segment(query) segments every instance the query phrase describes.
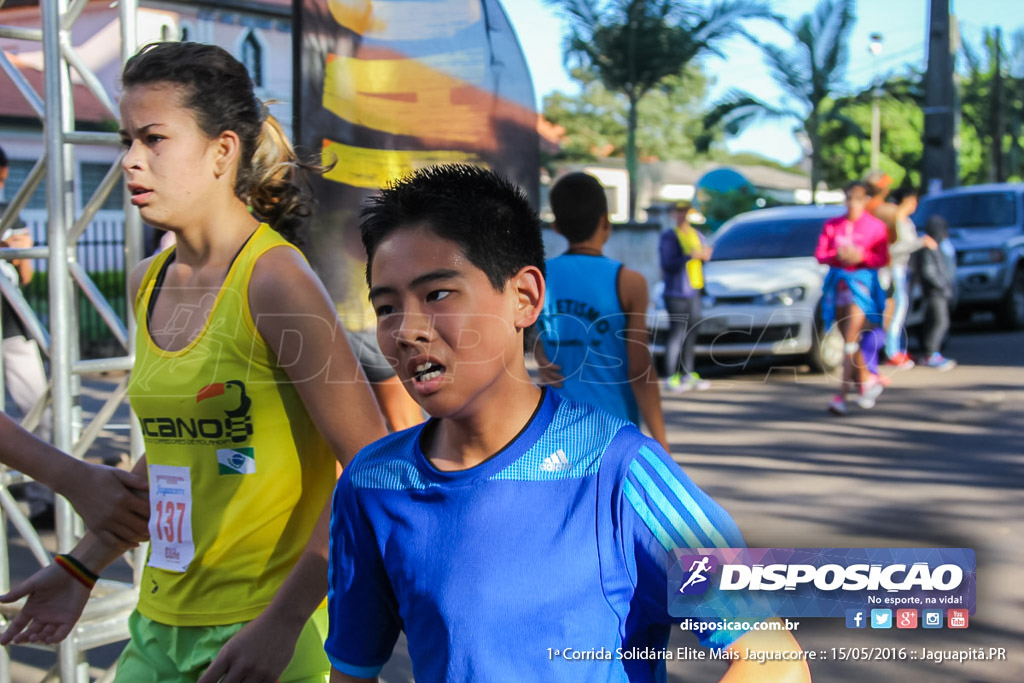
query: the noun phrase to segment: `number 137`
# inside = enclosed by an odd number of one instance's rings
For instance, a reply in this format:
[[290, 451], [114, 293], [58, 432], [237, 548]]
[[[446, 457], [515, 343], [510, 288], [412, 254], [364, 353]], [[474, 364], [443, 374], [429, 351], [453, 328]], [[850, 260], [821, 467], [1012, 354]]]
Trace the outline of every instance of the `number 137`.
[[158, 540], [173, 543], [182, 541], [182, 530], [186, 509], [186, 504], [182, 502], [158, 501], [156, 505], [157, 518], [156, 525]]

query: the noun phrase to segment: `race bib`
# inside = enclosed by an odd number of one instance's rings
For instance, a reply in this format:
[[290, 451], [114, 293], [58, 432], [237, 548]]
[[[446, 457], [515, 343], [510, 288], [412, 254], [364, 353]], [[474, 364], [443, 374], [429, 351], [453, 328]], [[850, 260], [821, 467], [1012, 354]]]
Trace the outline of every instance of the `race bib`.
[[151, 567], [178, 572], [186, 571], [195, 554], [191, 523], [192, 506], [190, 472], [188, 467], [158, 465], [149, 465], [150, 485], [150, 512], [149, 527], [151, 548], [148, 563]]

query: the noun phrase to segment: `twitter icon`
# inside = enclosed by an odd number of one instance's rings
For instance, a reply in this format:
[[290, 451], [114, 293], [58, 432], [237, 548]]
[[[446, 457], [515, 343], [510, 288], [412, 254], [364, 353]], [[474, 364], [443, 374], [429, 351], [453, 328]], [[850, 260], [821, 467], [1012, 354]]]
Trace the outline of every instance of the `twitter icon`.
[[892, 611], [889, 609], [871, 609], [871, 624], [872, 628], [881, 629], [892, 629]]

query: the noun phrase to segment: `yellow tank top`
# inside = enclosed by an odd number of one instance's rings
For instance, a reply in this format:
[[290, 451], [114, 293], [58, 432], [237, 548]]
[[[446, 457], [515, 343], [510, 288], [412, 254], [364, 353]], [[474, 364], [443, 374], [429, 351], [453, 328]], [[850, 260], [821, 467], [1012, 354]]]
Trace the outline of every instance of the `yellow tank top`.
[[248, 286], [256, 260], [269, 249], [289, 244], [265, 224], [258, 227], [230, 268], [203, 329], [187, 347], [173, 352], [160, 349], [152, 342], [146, 316], [157, 278], [173, 249], [160, 254], [149, 267], [134, 305], [138, 324], [136, 357], [128, 391], [144, 435], [151, 490], [150, 551], [143, 574], [138, 611], [154, 621], [175, 626], [221, 625], [251, 620], [264, 610], [298, 559], [334, 486], [335, 461], [283, 369], [257, 330], [248, 305]]

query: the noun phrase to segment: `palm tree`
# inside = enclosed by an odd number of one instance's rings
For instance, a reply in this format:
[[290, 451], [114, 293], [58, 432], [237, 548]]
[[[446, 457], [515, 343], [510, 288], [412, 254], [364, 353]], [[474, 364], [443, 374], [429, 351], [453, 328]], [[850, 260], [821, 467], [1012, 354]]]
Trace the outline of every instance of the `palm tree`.
[[706, 8], [698, 9], [681, 0], [545, 0], [560, 9], [569, 22], [570, 32], [566, 40], [566, 59], [596, 74], [608, 90], [624, 94], [628, 102], [627, 120], [626, 163], [629, 176], [629, 208], [631, 217], [635, 216], [637, 167], [636, 132], [638, 121], [637, 106], [646, 94], [670, 77], [679, 75], [692, 60], [707, 52], [719, 54], [716, 46], [724, 39], [744, 32], [738, 21], [749, 18], [771, 18], [768, 7], [755, 0], [722, 0]]
[[813, 198], [822, 174], [822, 126], [828, 122], [837, 122], [852, 134], [863, 136], [863, 131], [851, 120], [844, 116], [833, 95], [843, 83], [848, 57], [847, 42], [855, 20], [855, 0], [821, 0], [813, 12], [802, 16], [794, 23], [780, 22], [793, 38], [793, 46], [787, 50], [776, 45], [759, 43], [773, 78], [783, 91], [785, 102], [778, 106], [771, 105], [745, 92], [733, 91], [704, 117], [706, 130], [724, 124], [727, 134], [736, 134], [749, 123], [763, 117], [797, 119], [809, 142], [811, 151], [811, 189]]
[[962, 174], [964, 182], [1002, 182], [1010, 178], [1020, 178], [1024, 167], [1024, 60], [1024, 30], [1016, 32], [1011, 38], [1011, 48], [1009, 52], [1003, 45], [1001, 33], [998, 28], [993, 31], [985, 29], [980, 53], [964, 42], [961, 49], [966, 63], [966, 73], [960, 84], [961, 114], [964, 123], [974, 128], [980, 141], [984, 165], [975, 176]]

